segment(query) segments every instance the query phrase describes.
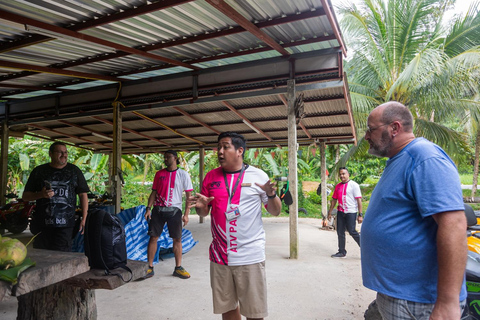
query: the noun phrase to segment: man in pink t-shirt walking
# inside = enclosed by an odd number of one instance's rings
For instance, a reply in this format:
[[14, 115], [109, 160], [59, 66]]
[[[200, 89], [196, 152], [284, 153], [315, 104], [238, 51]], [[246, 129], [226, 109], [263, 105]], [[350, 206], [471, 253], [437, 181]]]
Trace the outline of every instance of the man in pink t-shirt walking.
[[349, 179], [349, 170], [345, 167], [341, 167], [339, 171], [340, 183], [336, 185], [332, 198], [331, 205], [328, 214], [328, 219], [330, 220], [332, 216], [332, 212], [337, 202], [338, 202], [337, 213], [337, 227], [338, 243], [339, 249], [337, 253], [330, 256], [333, 258], [344, 258], [347, 252], [345, 248], [346, 239], [345, 231], [346, 229], [360, 247], [360, 235], [356, 230], [356, 226], [357, 212], [358, 214], [358, 221], [360, 224], [363, 220], [362, 213], [362, 204], [361, 199], [362, 197], [359, 185], [355, 182]]
[[[148, 200], [145, 217], [149, 223], [149, 228], [148, 233], [150, 237], [147, 250], [147, 255], [149, 266], [145, 279], [154, 276], [153, 262], [157, 249], [157, 243], [158, 239], [162, 233], [166, 222], [170, 236], [173, 240], [173, 250], [176, 265], [172, 275], [182, 279], [186, 279], [190, 278], [190, 274], [181, 266], [182, 258], [182, 221], [185, 227], [189, 221], [189, 215], [190, 209], [188, 199], [191, 195], [193, 189], [191, 179], [187, 172], [177, 167], [179, 160], [176, 151], [169, 150], [164, 153], [164, 161], [166, 168], [159, 171], [155, 174], [152, 190]], [[182, 217], [182, 195], [184, 191], [186, 195], [186, 203], [184, 213]], [[154, 206], [152, 211], [152, 204]]]

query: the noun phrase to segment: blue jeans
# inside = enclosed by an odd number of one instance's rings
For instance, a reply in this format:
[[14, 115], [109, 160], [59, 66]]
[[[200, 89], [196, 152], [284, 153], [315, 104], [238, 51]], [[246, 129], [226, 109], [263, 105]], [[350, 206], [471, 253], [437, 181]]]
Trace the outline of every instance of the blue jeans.
[[337, 210], [337, 230], [338, 240], [339, 252], [346, 255], [347, 251], [345, 249], [346, 240], [345, 231], [347, 230], [349, 233], [357, 243], [360, 247], [360, 234], [356, 231], [355, 226], [356, 228], [356, 223], [357, 213], [345, 213]]

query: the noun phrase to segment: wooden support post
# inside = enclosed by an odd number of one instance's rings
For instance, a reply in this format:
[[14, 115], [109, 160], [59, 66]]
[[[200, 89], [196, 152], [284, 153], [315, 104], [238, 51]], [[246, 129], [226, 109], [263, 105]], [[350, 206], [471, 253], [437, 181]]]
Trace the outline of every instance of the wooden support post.
[[322, 214], [323, 218], [327, 218], [328, 208], [327, 198], [326, 185], [326, 181], [327, 177], [326, 172], [326, 145], [324, 141], [323, 140], [320, 144], [321, 166], [321, 196]]
[[113, 200], [115, 207], [115, 213], [119, 213], [121, 210], [121, 200], [122, 182], [120, 176], [121, 172], [122, 140], [122, 121], [120, 109], [121, 106], [120, 103], [113, 103], [113, 153], [112, 157], [113, 159], [112, 164], [113, 162], [112, 168]]
[[8, 124], [6, 120], [2, 122], [1, 139], [0, 144], [1, 142], [1, 147], [0, 156], [1, 160], [0, 175], [0, 205], [6, 205], [6, 199], [4, 196], [7, 192], [7, 182], [8, 160], [8, 152], [9, 142], [8, 138], [9, 134]]
[[[199, 187], [201, 191], [201, 189], [203, 184], [203, 180], [205, 175], [205, 151], [204, 147], [200, 147], [199, 152]], [[204, 223], [205, 218], [200, 216], [199, 219], [199, 223]]]
[[298, 193], [297, 156], [297, 134], [296, 127], [297, 129], [295, 112], [294, 108], [296, 96], [295, 89], [295, 80], [287, 80], [287, 92], [288, 108], [287, 112], [288, 116], [288, 157], [289, 167], [288, 174], [289, 188], [294, 202], [289, 206], [290, 246], [290, 259], [298, 259]]
[[110, 178], [108, 182], [107, 181], [108, 188], [110, 195], [113, 195], [115, 191], [114, 189], [113, 176], [113, 164], [114, 166], [113, 157], [113, 152], [109, 152], [111, 153], [107, 153], [109, 158], [108, 159], [108, 175]]

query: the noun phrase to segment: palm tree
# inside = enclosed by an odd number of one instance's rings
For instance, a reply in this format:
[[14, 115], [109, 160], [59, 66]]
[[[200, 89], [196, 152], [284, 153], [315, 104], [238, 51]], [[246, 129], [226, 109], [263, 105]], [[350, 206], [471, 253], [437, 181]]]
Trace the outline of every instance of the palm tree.
[[[461, 161], [470, 150], [466, 134], [451, 129], [442, 124], [444, 120], [451, 119], [466, 122], [468, 111], [477, 110], [479, 105], [470, 99], [478, 90], [480, 58], [480, 17], [477, 4], [473, 5], [464, 17], [456, 16], [452, 23], [446, 24], [444, 20], [445, 14], [454, 4], [456, 0], [361, 0], [359, 7], [353, 4], [340, 6], [338, 11], [342, 17], [341, 26], [345, 34], [347, 44], [354, 53], [345, 66], [349, 79], [353, 107], [356, 114], [357, 128], [365, 128], [367, 115], [373, 108], [385, 102], [395, 100], [409, 107], [415, 119], [415, 136], [422, 136], [440, 145], [457, 162]], [[358, 152], [365, 155], [368, 148], [362, 138], [358, 146], [347, 153], [347, 157]], [[345, 163], [346, 156], [339, 163]]]

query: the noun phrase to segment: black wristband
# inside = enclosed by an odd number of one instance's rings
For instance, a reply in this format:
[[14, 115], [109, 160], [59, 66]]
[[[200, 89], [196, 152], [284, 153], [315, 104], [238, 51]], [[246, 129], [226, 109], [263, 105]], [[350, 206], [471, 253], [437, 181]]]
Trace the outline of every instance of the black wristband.
[[146, 210], [151, 210], [151, 207], [147, 207]]
[[268, 199], [274, 199], [277, 195], [275, 191], [274, 195], [271, 196], [267, 195]]

